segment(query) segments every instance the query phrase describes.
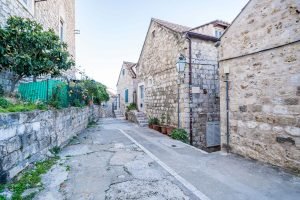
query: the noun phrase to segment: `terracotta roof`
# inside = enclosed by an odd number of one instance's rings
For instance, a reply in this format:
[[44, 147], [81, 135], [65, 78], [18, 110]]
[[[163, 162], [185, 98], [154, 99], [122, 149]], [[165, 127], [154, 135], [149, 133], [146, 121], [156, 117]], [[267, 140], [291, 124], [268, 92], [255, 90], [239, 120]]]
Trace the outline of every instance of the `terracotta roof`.
[[201, 25], [191, 29], [190, 31], [194, 31], [192, 30], [197, 29], [199, 28], [210, 24], [219, 25], [227, 27], [231, 26], [229, 25], [231, 24], [221, 20], [215, 20], [210, 22], [209, 22], [205, 24]]
[[183, 33], [188, 31], [192, 28], [185, 26], [173, 23], [158, 19], [152, 18], [152, 21], [154, 21], [159, 24], [163, 26], [176, 32]]

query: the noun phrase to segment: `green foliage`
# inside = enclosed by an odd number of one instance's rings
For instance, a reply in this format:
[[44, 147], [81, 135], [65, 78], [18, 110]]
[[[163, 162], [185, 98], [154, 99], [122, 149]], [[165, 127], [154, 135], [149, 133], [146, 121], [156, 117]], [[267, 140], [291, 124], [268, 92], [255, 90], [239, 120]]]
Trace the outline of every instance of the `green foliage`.
[[137, 110], [137, 105], [134, 103], [130, 103], [127, 107], [127, 111], [136, 110]]
[[7, 100], [3, 98], [0, 98], [0, 113], [18, 112], [24, 112], [36, 110], [47, 110], [47, 106], [43, 103], [42, 102], [32, 103], [21, 102], [14, 104]]
[[47, 74], [54, 76], [59, 75], [61, 70], [67, 70], [74, 66], [75, 64], [67, 50], [67, 45], [61, 42], [59, 38], [53, 30], [44, 31], [42, 25], [32, 20], [19, 17], [10, 17], [7, 22], [5, 27], [0, 28], [0, 70], [10, 70], [16, 74], [13, 80], [13, 86], [10, 91], [13, 92], [15, 86], [22, 78], [31, 76], [36, 77], [40, 75]]
[[57, 146], [53, 147], [53, 148], [49, 150], [53, 155], [58, 155], [61, 150], [61, 148]]
[[22, 198], [21, 196], [23, 192], [27, 189], [39, 187], [41, 187], [41, 175], [44, 174], [57, 162], [58, 158], [52, 158], [50, 159], [42, 162], [36, 163], [35, 168], [32, 170], [26, 172], [22, 175], [20, 179], [19, 178], [16, 182], [9, 184], [8, 185], [8, 189], [10, 189], [13, 193], [12, 200], [21, 200]]
[[161, 124], [164, 125], [165, 123], [165, 118], [166, 120], [165, 114], [162, 114], [161, 117]]
[[95, 104], [101, 105], [101, 102], [105, 102], [109, 100], [109, 95], [107, 91], [106, 86], [105, 86], [102, 84], [93, 80], [86, 80], [82, 82], [83, 87], [85, 90], [86, 94], [88, 98], [88, 100], [93, 100]]
[[6, 109], [12, 105], [12, 103], [11, 103], [7, 100], [4, 98], [0, 98], [0, 107]]
[[109, 100], [109, 95], [105, 86], [102, 84], [92, 80], [85, 80], [75, 84], [74, 83], [70, 85], [69, 95], [70, 99], [71, 106], [80, 107], [81, 107], [88, 104], [91, 100], [96, 104], [100, 105], [101, 103]]
[[87, 104], [87, 97], [82, 86], [79, 84], [72, 85], [71, 83], [69, 90], [69, 97], [70, 105], [76, 107], [82, 107]]
[[61, 109], [62, 108], [61, 103], [61, 96], [60, 98], [61, 89], [62, 85], [57, 85], [57, 86], [53, 88], [52, 92], [52, 96], [49, 102], [49, 105], [57, 109]]
[[166, 119], [167, 124], [170, 125], [171, 119], [169, 114], [167, 114]]
[[[4, 96], [4, 92], [5, 93], [2, 85], [0, 83], [0, 97]], [[0, 69], [1, 71], [1, 67]]]
[[68, 164], [66, 167], [66, 171], [70, 171], [71, 169], [71, 168]]
[[89, 128], [93, 127], [97, 125], [97, 122], [96, 122], [92, 120], [91, 122], [90, 120], [87, 127]]
[[188, 143], [188, 136], [187, 132], [183, 129], [174, 129], [171, 134], [171, 138], [176, 139], [174, 140], [179, 140], [185, 143]]
[[151, 125], [159, 125], [160, 123], [159, 124], [159, 119], [154, 117], [155, 118], [150, 117], [148, 121], [148, 124]]

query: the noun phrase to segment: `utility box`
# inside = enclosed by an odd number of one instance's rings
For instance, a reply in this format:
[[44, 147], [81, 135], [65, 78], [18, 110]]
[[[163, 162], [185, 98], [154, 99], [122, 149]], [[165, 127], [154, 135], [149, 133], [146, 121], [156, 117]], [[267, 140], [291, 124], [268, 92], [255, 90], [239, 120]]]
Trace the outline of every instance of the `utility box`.
[[220, 122], [218, 121], [213, 121], [211, 122], [207, 122], [206, 125], [206, 145], [207, 147], [211, 147], [220, 146]]

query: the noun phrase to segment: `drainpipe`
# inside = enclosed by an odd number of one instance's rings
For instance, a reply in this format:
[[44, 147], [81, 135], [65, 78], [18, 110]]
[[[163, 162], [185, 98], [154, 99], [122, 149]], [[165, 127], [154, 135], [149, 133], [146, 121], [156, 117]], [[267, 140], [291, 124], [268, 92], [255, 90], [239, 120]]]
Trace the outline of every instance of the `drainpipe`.
[[192, 83], [192, 42], [190, 36], [189, 38], [189, 33], [187, 33], [186, 38], [188, 39], [189, 43], [189, 99], [190, 115], [189, 120], [190, 126], [190, 130], [189, 134], [190, 138], [190, 144], [193, 145], [193, 115], [193, 111], [191, 105], [192, 107], [192, 96], [191, 92], [192, 88], [191, 89]]
[[225, 79], [226, 85], [226, 130], [227, 134], [226, 132], [227, 142], [227, 153], [229, 153], [229, 139], [230, 135], [229, 128], [229, 79], [228, 77], [229, 73], [226, 73], [226, 81]]

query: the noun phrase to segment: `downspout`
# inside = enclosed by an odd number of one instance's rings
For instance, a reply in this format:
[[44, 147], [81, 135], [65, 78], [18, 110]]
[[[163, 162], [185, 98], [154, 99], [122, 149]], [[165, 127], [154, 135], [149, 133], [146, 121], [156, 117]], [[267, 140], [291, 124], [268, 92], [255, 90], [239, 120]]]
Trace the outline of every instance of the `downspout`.
[[226, 85], [226, 130], [227, 134], [226, 132], [227, 142], [227, 153], [229, 153], [230, 144], [229, 143], [230, 136], [229, 127], [229, 80], [228, 75], [230, 74], [226, 73], [226, 81], [225, 79]]
[[192, 42], [190, 37], [189, 36], [189, 31], [186, 35], [187, 40], [188, 38], [189, 44], [189, 102], [190, 114], [189, 119], [190, 129], [189, 133], [190, 139], [190, 145], [193, 145], [193, 111], [191, 105], [192, 107], [192, 96], [191, 92], [192, 88], [191, 89], [192, 83]]
[[[229, 153], [230, 147], [230, 137], [229, 120], [229, 88], [229, 68], [224, 68], [225, 77], [226, 89], [226, 147], [227, 153]], [[220, 45], [221, 44], [219, 40], [214, 46], [218, 48]], [[219, 54], [219, 50], [217, 55], [218, 57], [218, 69], [220, 64]]]

